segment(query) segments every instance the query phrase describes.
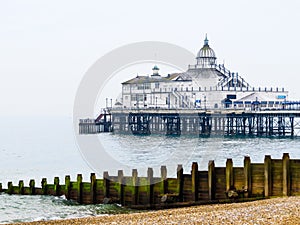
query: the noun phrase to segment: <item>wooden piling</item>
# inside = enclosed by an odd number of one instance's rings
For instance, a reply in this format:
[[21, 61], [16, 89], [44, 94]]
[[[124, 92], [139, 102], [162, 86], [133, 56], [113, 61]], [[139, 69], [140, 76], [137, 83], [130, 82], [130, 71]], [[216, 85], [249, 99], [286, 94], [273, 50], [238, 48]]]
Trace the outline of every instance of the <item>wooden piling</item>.
[[167, 192], [167, 170], [166, 166], [161, 166], [161, 181], [160, 194], [166, 194]]
[[283, 154], [282, 162], [283, 166], [282, 170], [283, 174], [283, 179], [282, 183], [283, 187], [282, 192], [283, 196], [289, 196], [290, 194], [290, 173], [289, 162], [290, 160], [288, 152]]
[[8, 185], [7, 193], [9, 194], [13, 194], [13, 186], [12, 182], [8, 182], [7, 187]]
[[82, 191], [82, 174], [78, 174], [77, 177], [77, 202], [80, 204], [82, 204], [83, 200]]
[[96, 187], [97, 189], [96, 182], [96, 177], [95, 173], [91, 173], [90, 177], [91, 187], [91, 198], [92, 204], [96, 204], [97, 202], [97, 191]]
[[18, 194], [19, 194], [23, 195], [24, 193], [24, 181], [22, 180], [19, 181], [18, 190]]
[[2, 191], [2, 183], [0, 183], [0, 194]]
[[69, 175], [66, 175], [65, 178], [65, 193], [66, 199], [70, 199], [71, 184], [71, 180]]
[[264, 164], [264, 196], [267, 197], [271, 196], [273, 194], [271, 193], [272, 187], [272, 183], [271, 164], [271, 156], [269, 155], [265, 155]]
[[247, 199], [247, 197], [251, 197], [252, 190], [251, 177], [251, 161], [249, 156], [245, 156], [244, 161], [244, 190], [246, 191], [244, 195]]
[[152, 168], [148, 168], [147, 173], [147, 184], [148, 182], [147, 189], [147, 195], [149, 203], [151, 206], [154, 202], [154, 192], [153, 177], [153, 170]]
[[60, 190], [59, 177], [55, 177], [54, 180], [54, 194], [55, 196], [59, 196], [60, 194]]
[[31, 195], [35, 195], [35, 180], [31, 179], [29, 183], [29, 194]]
[[209, 200], [214, 200], [215, 198], [215, 188], [216, 184], [215, 173], [215, 165], [213, 160], [210, 160], [208, 166], [208, 186]]
[[42, 178], [41, 184], [42, 188], [42, 195], [47, 195], [47, 178]]
[[118, 194], [119, 202], [122, 206], [124, 203], [124, 186], [123, 181], [124, 183], [123, 178], [124, 178], [123, 171], [123, 170], [118, 170], [118, 183], [119, 185], [118, 190]]
[[109, 175], [107, 171], [106, 170], [103, 174], [103, 178], [104, 194], [104, 198], [109, 198], [109, 188], [110, 184]]
[[183, 183], [184, 182], [183, 178], [184, 180], [183, 175], [183, 168], [181, 164], [179, 164], [177, 168], [177, 187], [178, 199], [181, 203], [183, 200]]
[[227, 192], [232, 189], [234, 188], [234, 181], [233, 166], [233, 162], [231, 158], [228, 158], [226, 162], [226, 190]]
[[138, 174], [137, 169], [133, 169], [132, 172], [132, 203], [133, 205], [137, 205], [138, 199]]
[[192, 165], [192, 169], [191, 173], [192, 177], [192, 200], [194, 201], [198, 201], [198, 185], [199, 187], [198, 179], [199, 181], [198, 176], [198, 164], [197, 162], [193, 162]]

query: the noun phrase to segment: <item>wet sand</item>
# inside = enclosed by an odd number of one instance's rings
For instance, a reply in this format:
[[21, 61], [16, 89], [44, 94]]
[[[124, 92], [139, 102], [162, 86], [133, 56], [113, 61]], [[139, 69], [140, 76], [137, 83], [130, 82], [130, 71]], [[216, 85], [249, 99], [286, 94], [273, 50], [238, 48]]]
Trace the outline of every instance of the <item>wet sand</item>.
[[269, 199], [250, 202], [240, 203], [222, 204], [208, 205], [189, 207], [173, 209], [161, 210], [128, 214], [123, 214], [104, 216], [99, 216], [75, 219], [48, 221], [42, 221], [21, 224], [29, 224], [33, 225], [42, 224], [52, 225], [57, 224], [61, 225], [64, 224], [73, 224], [77, 225], [82, 224], [294, 224], [300, 224], [300, 196], [298, 197], [286, 197]]

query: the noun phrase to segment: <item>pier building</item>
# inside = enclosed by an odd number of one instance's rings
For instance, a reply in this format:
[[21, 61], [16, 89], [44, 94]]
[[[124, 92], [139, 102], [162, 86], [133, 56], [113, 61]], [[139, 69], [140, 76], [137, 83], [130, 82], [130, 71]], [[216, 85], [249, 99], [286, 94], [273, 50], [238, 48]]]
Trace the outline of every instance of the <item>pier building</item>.
[[152, 75], [137, 76], [122, 83], [122, 96], [114, 106], [107, 108], [95, 119], [81, 119], [79, 125], [79, 133], [116, 132], [148, 135], [155, 133], [170, 135], [193, 134], [204, 136], [216, 135], [285, 136], [300, 136], [300, 101], [289, 101], [288, 96], [288, 91], [283, 88], [253, 87], [240, 75], [227, 69], [224, 64], [217, 64], [217, 57], [206, 36], [203, 47], [198, 51], [195, 65], [188, 65], [188, 71], [164, 75], [160, 74], [158, 65], [154, 65]]

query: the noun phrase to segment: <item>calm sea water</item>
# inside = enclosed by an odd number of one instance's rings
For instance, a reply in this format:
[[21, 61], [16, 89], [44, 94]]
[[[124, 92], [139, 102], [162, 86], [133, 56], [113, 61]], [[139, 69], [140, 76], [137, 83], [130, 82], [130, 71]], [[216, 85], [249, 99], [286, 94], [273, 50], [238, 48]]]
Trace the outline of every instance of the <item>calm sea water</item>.
[[[190, 137], [138, 136], [103, 134], [99, 134], [99, 139], [106, 150], [113, 158], [123, 164], [128, 168], [137, 168], [140, 175], [146, 174], [147, 167], [154, 167], [154, 175], [159, 176], [159, 166], [167, 165], [169, 176], [174, 176], [178, 164], [183, 164], [185, 172], [189, 172], [191, 163], [195, 161], [199, 163], [200, 169], [207, 169], [208, 160], [215, 160], [216, 166], [225, 166], [226, 158], [232, 158], [235, 166], [243, 166], [244, 155], [250, 155], [252, 162], [263, 162], [265, 155], [270, 154], [274, 158], [281, 158], [284, 152], [290, 153], [290, 158], [300, 158], [300, 139], [252, 138], [206, 138]], [[89, 174], [94, 171], [89, 167], [82, 157], [75, 140], [71, 118], [58, 117], [54, 118], [8, 118], [0, 118], [0, 151], [1, 155], [0, 168], [0, 181], [5, 188], [8, 181], [13, 181], [16, 185], [21, 178], [27, 185], [30, 179], [36, 179], [37, 186], [43, 177], [47, 177], [50, 184], [57, 175], [63, 181], [65, 175], [71, 175], [71, 179], [76, 179], [76, 173], [82, 173], [85, 181], [89, 180]], [[65, 200], [63, 196], [59, 197], [43, 196], [23, 196], [0, 194], [0, 223], [43, 220], [66, 218], [82, 217], [115, 213], [128, 211], [118, 206], [100, 205], [82, 206], [70, 201]], [[125, 174], [131, 174], [130, 170], [124, 170]], [[108, 171], [112, 174], [117, 174], [116, 171]]]

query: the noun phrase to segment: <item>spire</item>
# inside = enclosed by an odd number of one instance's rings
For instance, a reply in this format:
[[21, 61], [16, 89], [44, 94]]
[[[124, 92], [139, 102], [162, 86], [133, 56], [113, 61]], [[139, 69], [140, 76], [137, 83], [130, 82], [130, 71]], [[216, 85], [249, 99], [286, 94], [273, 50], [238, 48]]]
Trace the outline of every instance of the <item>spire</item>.
[[207, 33], [204, 41], [204, 45], [208, 45], [208, 44]]

